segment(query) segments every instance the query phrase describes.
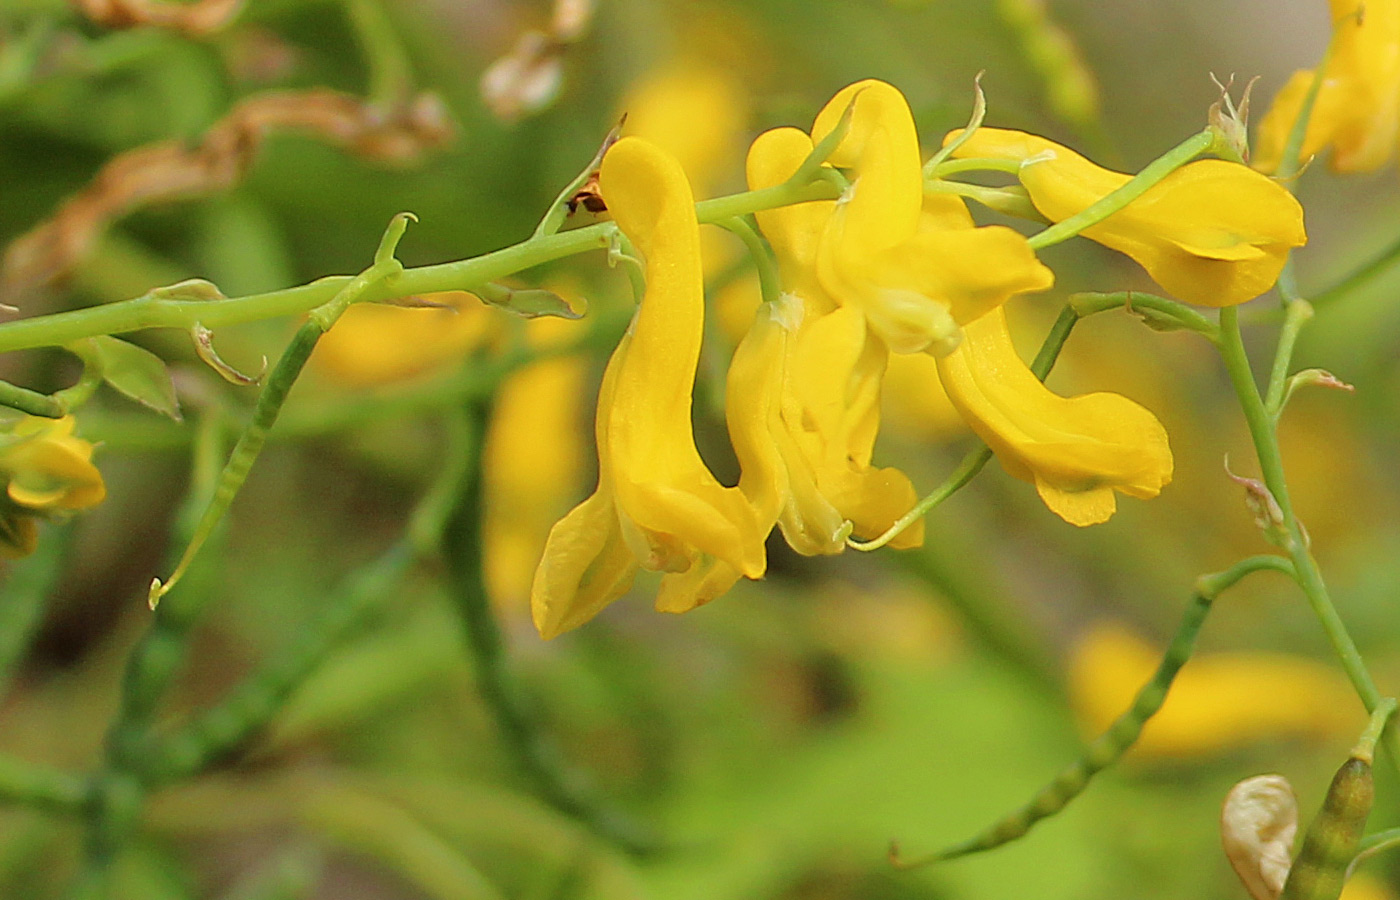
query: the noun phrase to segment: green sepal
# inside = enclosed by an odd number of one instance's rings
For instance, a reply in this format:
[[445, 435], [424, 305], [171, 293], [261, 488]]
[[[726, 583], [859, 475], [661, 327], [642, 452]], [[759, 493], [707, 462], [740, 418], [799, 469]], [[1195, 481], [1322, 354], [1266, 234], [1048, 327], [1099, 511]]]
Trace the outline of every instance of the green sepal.
[[182, 420], [174, 386], [164, 361], [154, 354], [134, 344], [109, 336], [97, 336], [82, 342], [92, 353], [84, 353], [81, 348], [73, 348], [90, 366], [95, 361], [103, 380], [124, 395], [176, 421]]
[[576, 306], [555, 292], [537, 288], [515, 289], [496, 283], [488, 283], [475, 288], [472, 292], [487, 304], [504, 309], [526, 318], [534, 318], [542, 316], [554, 316], [567, 319], [579, 319], [587, 312], [587, 304], [581, 298]]

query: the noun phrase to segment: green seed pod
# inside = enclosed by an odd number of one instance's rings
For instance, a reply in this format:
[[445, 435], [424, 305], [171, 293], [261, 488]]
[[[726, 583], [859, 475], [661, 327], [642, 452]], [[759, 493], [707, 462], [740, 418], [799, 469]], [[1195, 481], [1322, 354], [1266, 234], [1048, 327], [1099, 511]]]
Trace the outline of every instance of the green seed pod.
[[1307, 831], [1302, 847], [1294, 861], [1280, 900], [1337, 900], [1342, 891], [1348, 866], [1356, 854], [1374, 798], [1371, 764], [1369, 760], [1354, 756], [1345, 762], [1335, 775], [1323, 804]]

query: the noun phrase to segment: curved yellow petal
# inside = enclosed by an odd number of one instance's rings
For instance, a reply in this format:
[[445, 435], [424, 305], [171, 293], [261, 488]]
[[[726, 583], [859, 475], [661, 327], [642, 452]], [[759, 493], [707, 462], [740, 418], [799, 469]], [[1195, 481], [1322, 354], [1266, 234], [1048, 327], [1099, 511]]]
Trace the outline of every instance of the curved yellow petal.
[[601, 488], [552, 527], [532, 586], [531, 603], [533, 621], [542, 638], [549, 640], [590, 620], [604, 608], [629, 590], [639, 566], [621, 536], [615, 505], [611, 493]]
[[[1278, 184], [1243, 165], [1214, 159], [1195, 161], [1175, 171], [1119, 212], [1083, 231], [1083, 235], [1134, 258], [1167, 291], [1193, 303], [1219, 307], [1242, 303], [1267, 291], [1275, 283], [1291, 249], [1306, 243], [1302, 209], [1294, 197]], [[1047, 140], [1020, 132], [981, 128], [956, 150], [955, 156], [1020, 161], [1019, 177], [1037, 210], [1056, 223], [1073, 216], [1129, 180], [1129, 176], [1101, 168], [1075, 152]]]
[[38, 510], [78, 510], [92, 507], [105, 499], [106, 489], [100, 472], [91, 462], [93, 444], [73, 436], [74, 420], [71, 416], [56, 420], [28, 417], [17, 423], [12, 432], [17, 439], [0, 453], [0, 475], [7, 479], [6, 493], [11, 501], [26, 508]]
[[[760, 211], [755, 214], [761, 229], [773, 249], [785, 288], [801, 296], [812, 313], [826, 312], [834, 305], [818, 285], [815, 275], [815, 263], [823, 233], [836, 205], [834, 201], [813, 201]], [[799, 129], [787, 127], [761, 133], [749, 149], [746, 166], [748, 187], [753, 191], [781, 184], [794, 174], [814, 149], [810, 137]]]
[[998, 309], [964, 327], [965, 339], [957, 351], [939, 360], [939, 373], [950, 400], [977, 434], [992, 448], [1009, 474], [1034, 484], [1049, 508], [1070, 523], [1082, 526], [1104, 522], [1116, 509], [1114, 491], [1145, 499], [1155, 497], [1172, 476], [1172, 459], [1165, 432], [1152, 413], [1120, 395], [1102, 392], [1065, 399], [1048, 390], [1014, 352], [1003, 311]]
[[873, 253], [897, 245], [916, 230], [923, 196], [923, 184], [918, 137], [908, 103], [898, 89], [882, 81], [869, 79], [844, 87], [826, 105], [813, 122], [812, 141], [819, 142], [832, 132], [850, 107], [851, 115], [848, 130], [827, 161], [833, 166], [853, 169], [853, 182], [837, 223], [846, 252], [854, 254]]
[[683, 572], [693, 551], [728, 562], [749, 578], [760, 577], [765, 569], [763, 535], [752, 509], [739, 489], [722, 487], [705, 466], [695, 446], [691, 423], [691, 397], [703, 330], [703, 292], [698, 230], [690, 189], [678, 162], [644, 139], [629, 136], [616, 143], [605, 157], [600, 174], [600, 189], [617, 224], [647, 260], [647, 291], [631, 327], [629, 343], [622, 349], [609, 418], [609, 465], [620, 513], [637, 526], [648, 547], [644, 567]]

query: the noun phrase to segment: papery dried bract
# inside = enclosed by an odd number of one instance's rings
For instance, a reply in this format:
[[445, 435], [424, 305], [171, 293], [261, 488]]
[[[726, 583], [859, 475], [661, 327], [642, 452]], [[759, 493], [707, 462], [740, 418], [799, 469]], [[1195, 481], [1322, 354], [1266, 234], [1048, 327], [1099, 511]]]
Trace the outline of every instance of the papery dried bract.
[[1242, 781], [1229, 792], [1222, 807], [1221, 822], [1222, 844], [1231, 865], [1254, 900], [1276, 900], [1282, 891], [1291, 865], [1292, 847], [1298, 824], [1297, 800], [1288, 781], [1279, 775], [1259, 775]]

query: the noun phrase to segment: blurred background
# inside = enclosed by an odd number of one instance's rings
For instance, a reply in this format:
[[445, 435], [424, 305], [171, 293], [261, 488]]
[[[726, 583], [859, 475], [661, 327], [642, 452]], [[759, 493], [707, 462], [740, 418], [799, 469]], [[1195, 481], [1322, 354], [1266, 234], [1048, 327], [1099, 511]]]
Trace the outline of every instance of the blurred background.
[[[770, 575], [681, 618], [651, 612], [651, 580], [582, 629], [545, 644], [529, 625], [528, 584], [550, 524], [593, 488], [592, 409], [606, 346], [527, 367], [502, 385], [487, 444], [487, 578], [524, 704], [574, 773], [665, 840], [666, 852], [631, 856], [538, 798], [480, 691], [461, 625], [433, 562], [420, 563], [362, 629], [320, 666], [255, 742], [209, 774], [155, 793], [117, 873], [115, 897], [526, 898], [853, 900], [1245, 897], [1219, 848], [1219, 803], [1235, 781], [1268, 771], [1290, 778], [1307, 820], [1365, 719], [1298, 590], [1272, 574], [1251, 579], [1220, 600], [1166, 710], [1138, 747], [1064, 812], [1000, 851], [912, 873], [895, 872], [884, 858], [891, 838], [915, 854], [964, 838], [1026, 800], [1132, 701], [1176, 626], [1196, 577], [1267, 549], [1224, 466], [1257, 475], [1249, 440], [1218, 361], [1203, 341], [1108, 313], [1078, 327], [1049, 383], [1059, 393], [1117, 390], [1153, 410], [1170, 432], [1177, 474], [1158, 500], [1123, 502], [1112, 521], [1083, 531], [1064, 524], [995, 464], [930, 518], [923, 549], [807, 559], [770, 540]], [[0, 247], [47, 223], [117, 155], [173, 138], [195, 148], [266, 91], [329, 89], [370, 103], [292, 127], [262, 124], [219, 173], [113, 202], [81, 244], [5, 259], [4, 283], [25, 316], [124, 299], [195, 276], [236, 297], [363, 269], [394, 212], [418, 214], [398, 254], [410, 266], [473, 256], [523, 239], [622, 114], [681, 156], [701, 197], [741, 190], [744, 149], [762, 128], [809, 122], [835, 90], [862, 77], [886, 78], [907, 94], [927, 147], [967, 120], [977, 72], [989, 99], [988, 124], [1041, 133], [1130, 172], [1201, 128], [1219, 80], [1254, 85], [1256, 113], [1294, 69], [1314, 66], [1329, 36], [1323, 1], [823, 0], [549, 2], [250, 0], [232, 21], [205, 34], [147, 26], [118, 31], [54, 0], [0, 0]], [[191, 577], [211, 598], [161, 718], [173, 723], [209, 705], [304, 626], [346, 576], [398, 537], [453, 448], [443, 420], [468, 372], [514, 341], [551, 348], [582, 336], [588, 322], [521, 324], [461, 296], [440, 298], [460, 312], [356, 308], [319, 347], [220, 536]], [[201, 423], [227, 448], [255, 400], [199, 363], [184, 334], [150, 331], [132, 337], [170, 362], [187, 414], [181, 425], [103, 391], [78, 416], [111, 495], [73, 523], [62, 572], [0, 706], [0, 751], [78, 771], [98, 764], [128, 652], [149, 625], [145, 588], [181, 548], [173, 533]], [[1280, 425], [1291, 485], [1334, 595], [1385, 693], [1400, 677], [1400, 509], [1395, 448], [1400, 437], [1400, 275], [1385, 275], [1322, 308], [1302, 336], [1296, 365], [1326, 367], [1357, 391], [1300, 393]], [[1297, 257], [1305, 296], [1332, 285], [1400, 236], [1396, 170], [1342, 180], [1318, 165], [1301, 179], [1311, 242]], [[927, 492], [974, 446], [926, 367], [891, 370], [876, 464], [900, 466]], [[707, 236], [712, 314], [694, 412], [706, 460], [733, 483], [722, 421], [723, 367], [758, 297], [737, 245]], [[0, 896], [61, 897], [81, 855], [81, 829], [60, 815], [0, 808]], [[1131, 261], [1078, 240], [1046, 251], [1057, 287], [1012, 305], [1028, 359], [1069, 292], [1151, 286]], [[594, 253], [529, 272], [530, 283], [588, 299], [600, 318], [627, 310], [626, 281]], [[298, 322], [273, 320], [219, 330], [215, 342], [227, 363], [248, 372], [279, 354]], [[69, 385], [78, 371], [70, 356], [35, 350], [0, 359], [0, 377], [43, 391]], [[1348, 897], [1399, 897], [1395, 859], [1368, 861]], [[1397, 825], [1397, 785], [1382, 773], [1372, 830]], [[1274, 337], [1268, 297], [1246, 309], [1262, 359]]]

